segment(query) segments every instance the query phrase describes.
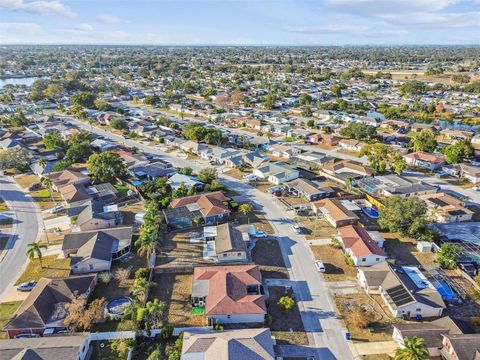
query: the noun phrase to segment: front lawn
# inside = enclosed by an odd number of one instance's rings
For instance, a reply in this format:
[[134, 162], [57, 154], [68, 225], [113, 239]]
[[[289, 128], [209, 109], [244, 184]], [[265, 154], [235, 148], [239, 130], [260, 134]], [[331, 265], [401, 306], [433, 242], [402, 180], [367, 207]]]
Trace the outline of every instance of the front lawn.
[[331, 238], [332, 236], [337, 234], [337, 230], [332, 226], [324, 219], [320, 219], [314, 216], [306, 216], [304, 217], [296, 217], [295, 220], [299, 226], [303, 228], [304, 233], [307, 240], [310, 240], [322, 238]]
[[43, 267], [41, 267], [38, 259], [33, 259], [35, 260], [29, 262], [26, 269], [22, 275], [17, 279], [16, 285], [24, 282], [31, 281], [38, 281], [41, 277], [52, 278], [61, 278], [66, 277], [70, 275], [70, 259], [58, 259], [56, 254], [51, 256], [44, 256], [42, 259]]
[[[46, 210], [51, 209], [55, 206], [51, 196], [48, 189], [41, 189], [39, 190], [30, 192], [31, 197], [36, 201], [42, 211]], [[53, 198], [55, 201], [57, 206], [61, 205], [63, 201], [59, 192], [53, 192]]]
[[323, 245], [319, 246], [312, 246], [311, 248], [317, 260], [321, 260], [324, 264], [327, 271], [323, 274], [326, 281], [337, 281], [350, 280], [355, 279], [357, 272], [355, 266], [350, 266], [346, 263], [344, 254], [342, 250], [332, 245]]
[[[12, 302], [0, 303], [0, 329], [4, 329], [3, 328], [13, 315], [14, 313], [17, 309], [22, 303], [22, 301], [15, 301], [17, 302]], [[7, 339], [8, 337], [7, 333], [5, 332], [0, 332], [0, 339]]]
[[35, 175], [22, 175], [14, 177], [14, 179], [20, 187], [24, 189], [29, 187], [31, 184], [40, 182], [40, 178]]

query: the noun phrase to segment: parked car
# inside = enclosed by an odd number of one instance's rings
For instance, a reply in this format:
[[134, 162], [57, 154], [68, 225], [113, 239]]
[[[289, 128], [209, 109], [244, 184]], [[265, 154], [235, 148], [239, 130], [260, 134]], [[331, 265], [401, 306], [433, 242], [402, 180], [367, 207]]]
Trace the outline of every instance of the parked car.
[[32, 290], [36, 286], [37, 282], [35, 281], [28, 281], [30, 282], [25, 282], [20, 284], [17, 286], [17, 290], [24, 292], [28, 292]]
[[33, 191], [38, 190], [42, 188], [42, 184], [38, 182], [34, 183], [32, 183], [28, 188], [29, 191]]
[[477, 275], [478, 271], [474, 264], [470, 263], [459, 263], [458, 265], [460, 269], [473, 278], [474, 277]]
[[324, 263], [318, 260], [315, 261], [315, 265], [316, 267], [318, 272], [320, 272], [324, 273], [326, 270]]
[[51, 215], [52, 214], [56, 214], [64, 211], [65, 209], [66, 208], [62, 205], [57, 205], [59, 206], [56, 206], [50, 210]]
[[441, 171], [435, 174], [436, 179], [437, 178], [443, 178], [448, 177], [448, 174], [444, 172]]
[[259, 238], [264, 238], [268, 237], [268, 234], [266, 232], [262, 231], [257, 231], [254, 235], [254, 237]]
[[296, 234], [301, 234], [302, 232], [302, 231], [301, 227], [295, 224], [291, 226], [293, 227], [292, 228]]

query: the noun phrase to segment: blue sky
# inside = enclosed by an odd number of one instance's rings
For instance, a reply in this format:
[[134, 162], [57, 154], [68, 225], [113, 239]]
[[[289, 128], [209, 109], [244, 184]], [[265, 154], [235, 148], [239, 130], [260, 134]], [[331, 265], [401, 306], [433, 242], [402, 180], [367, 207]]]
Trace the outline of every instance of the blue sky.
[[0, 0], [0, 44], [149, 44], [162, 45], [205, 44], [228, 45], [255, 45], [268, 44], [288, 45], [435, 44], [480, 44], [480, 0], [275, 0], [75, 0]]

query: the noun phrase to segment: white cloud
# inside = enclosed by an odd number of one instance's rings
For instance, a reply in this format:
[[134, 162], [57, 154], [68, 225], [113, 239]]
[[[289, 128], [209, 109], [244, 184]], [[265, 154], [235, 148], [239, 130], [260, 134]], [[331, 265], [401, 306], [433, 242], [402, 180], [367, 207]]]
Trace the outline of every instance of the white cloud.
[[419, 11], [426, 11], [426, 12], [443, 10], [449, 6], [457, 3], [461, 0], [326, 0], [325, 4], [332, 7], [337, 7], [347, 9], [351, 12], [356, 12], [365, 15], [369, 14], [394, 13], [409, 13]]
[[296, 27], [288, 26], [284, 28], [285, 31], [293, 33], [308, 33], [312, 34], [321, 33], [357, 33], [360, 31], [365, 31], [369, 29], [368, 27], [362, 26], [343, 24], [327, 24], [329, 25], [324, 25], [312, 27]]
[[122, 22], [122, 21], [119, 17], [109, 14], [101, 14], [97, 16], [97, 19], [107, 24], [118, 24]]
[[41, 26], [35, 23], [27, 22], [12, 22], [8, 23], [0, 23], [0, 30], [7, 32], [20, 32], [31, 35], [37, 34], [42, 31], [42, 30]]
[[85, 22], [84, 22], [75, 26], [75, 30], [81, 31], [88, 32], [93, 30], [93, 27], [89, 24]]
[[69, 17], [75, 17], [76, 15], [70, 8], [69, 6], [63, 4], [57, 0], [46, 0], [30, 1], [28, 2], [24, 0], [0, 0], [0, 8], [17, 11], [24, 11], [34, 13], [38, 13], [44, 15], [61, 15]]

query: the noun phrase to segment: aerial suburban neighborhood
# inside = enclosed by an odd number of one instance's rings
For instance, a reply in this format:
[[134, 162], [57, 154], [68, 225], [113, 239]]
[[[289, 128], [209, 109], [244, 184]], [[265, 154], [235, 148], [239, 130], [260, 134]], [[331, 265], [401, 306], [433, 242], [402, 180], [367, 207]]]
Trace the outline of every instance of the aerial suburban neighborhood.
[[[0, 360], [28, 359], [59, 360], [133, 359], [204, 360], [311, 359], [480, 360], [480, 48], [476, 46], [237, 46], [10, 45], [0, 46]], [[55, 2], [52, 12], [64, 3], [56, 1], [24, 2], [15, 9], [1, 3], [8, 11], [41, 13], [36, 7]]]

